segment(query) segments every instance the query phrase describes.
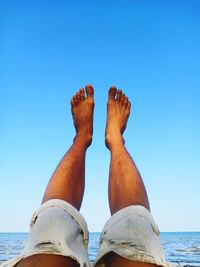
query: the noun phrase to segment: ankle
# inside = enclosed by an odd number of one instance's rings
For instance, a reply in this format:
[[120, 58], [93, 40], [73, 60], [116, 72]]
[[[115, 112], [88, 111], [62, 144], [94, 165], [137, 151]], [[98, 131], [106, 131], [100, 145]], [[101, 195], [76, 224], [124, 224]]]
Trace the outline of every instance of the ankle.
[[92, 135], [87, 133], [82, 132], [78, 132], [74, 138], [74, 143], [78, 143], [82, 145], [86, 148], [87, 148], [91, 145], [92, 141]]
[[106, 147], [110, 150], [114, 149], [113, 148], [113, 147], [117, 146], [116, 147], [121, 145], [123, 146], [125, 142], [123, 137], [121, 133], [120, 132], [116, 132], [112, 134], [106, 133], [105, 140]]

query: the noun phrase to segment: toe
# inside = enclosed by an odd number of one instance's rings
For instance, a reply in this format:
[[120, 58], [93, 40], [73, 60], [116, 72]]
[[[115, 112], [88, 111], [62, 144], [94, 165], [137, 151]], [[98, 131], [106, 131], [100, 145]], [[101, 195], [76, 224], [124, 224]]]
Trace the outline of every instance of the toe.
[[93, 97], [94, 93], [94, 90], [92, 85], [86, 85], [86, 88], [85, 86], [87, 97]]
[[108, 95], [109, 97], [109, 99], [115, 99], [115, 97], [117, 90], [115, 86], [111, 86], [113, 87], [110, 87]]
[[80, 92], [80, 96], [81, 100], [84, 100], [85, 99], [84, 88], [81, 88], [79, 92]]
[[76, 94], [73, 98], [74, 105], [75, 107], [78, 103], [76, 96]]
[[77, 103], [79, 103], [81, 98], [80, 93], [79, 91], [76, 95]]
[[128, 100], [129, 102], [128, 97], [125, 96], [124, 103], [124, 104], [127, 108]]
[[71, 104], [72, 109], [75, 105], [73, 97], [70, 102]]
[[117, 101], [120, 101], [122, 96], [122, 91], [121, 90], [117, 90]]
[[120, 100], [121, 104], [124, 104], [125, 98], [125, 94], [123, 92]]
[[130, 112], [131, 107], [131, 103], [132, 102], [128, 101], [127, 107]]

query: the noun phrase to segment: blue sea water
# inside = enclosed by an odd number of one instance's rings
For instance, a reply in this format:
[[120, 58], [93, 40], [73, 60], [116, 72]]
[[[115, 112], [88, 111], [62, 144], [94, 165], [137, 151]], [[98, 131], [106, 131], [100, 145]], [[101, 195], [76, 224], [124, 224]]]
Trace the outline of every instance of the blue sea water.
[[[161, 241], [163, 245], [165, 253], [167, 260], [174, 263], [178, 263], [182, 266], [200, 266], [200, 232], [169, 232], [167, 233], [161, 233]], [[0, 263], [6, 260], [11, 259], [18, 255], [19, 255], [25, 244], [28, 234], [26, 233], [0, 233]], [[91, 262], [94, 262], [98, 249], [98, 244], [100, 233], [90, 233], [89, 252], [89, 257]]]

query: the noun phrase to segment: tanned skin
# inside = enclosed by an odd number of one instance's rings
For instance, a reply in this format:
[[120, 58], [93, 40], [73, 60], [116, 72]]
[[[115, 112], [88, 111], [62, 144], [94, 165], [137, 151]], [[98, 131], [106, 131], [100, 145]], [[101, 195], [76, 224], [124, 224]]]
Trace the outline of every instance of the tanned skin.
[[[85, 159], [86, 151], [92, 141], [93, 127], [94, 96], [94, 91], [92, 85], [87, 85], [85, 89], [81, 88], [71, 100], [71, 110], [76, 133], [73, 144], [72, 145], [59, 164], [53, 174], [47, 186], [42, 202], [43, 203], [51, 199], [58, 199], [65, 200], [79, 210], [81, 206], [84, 192], [85, 182]], [[38, 254], [20, 261], [16, 267], [74, 267], [80, 266], [76, 262], [76, 261], [70, 258], [57, 255], [42, 254]]]
[[[109, 202], [111, 215], [121, 209], [131, 205], [141, 205], [150, 210], [147, 194], [141, 177], [131, 157], [127, 151], [124, 145], [123, 133], [125, 129], [130, 113], [131, 103], [121, 90], [117, 90], [115, 87], [111, 87], [108, 96], [107, 112], [106, 135], [106, 147], [110, 150], [111, 156], [109, 180]], [[79, 210], [83, 199], [85, 180], [85, 157], [87, 149], [92, 142], [93, 126], [94, 96], [94, 91], [92, 85], [87, 85], [85, 89], [81, 88], [77, 94], [71, 99], [71, 108], [76, 134], [72, 145], [59, 164], [52, 176], [45, 191], [42, 203], [54, 198], [65, 200]], [[38, 254], [26, 258], [20, 261], [16, 266], [21, 267], [76, 267], [80, 265], [74, 260], [64, 256], [44, 254]], [[158, 265], [131, 261], [121, 257], [114, 253], [110, 253], [104, 257], [106, 267], [147, 267]]]
[[[109, 188], [108, 192], [110, 209], [111, 215], [123, 208], [132, 205], [142, 205], [150, 211], [150, 208], [148, 198], [143, 181], [137, 168], [133, 160], [128, 152], [125, 148], [123, 134], [126, 128], [127, 122], [130, 114], [131, 104], [128, 98], [121, 90], [117, 90], [116, 87], [111, 87], [108, 94], [107, 113], [107, 119], [105, 137], [106, 145], [110, 152], [111, 156], [109, 178]], [[143, 267], [158, 266], [153, 264], [132, 261], [124, 258], [114, 253], [109, 253], [104, 257], [105, 267]]]

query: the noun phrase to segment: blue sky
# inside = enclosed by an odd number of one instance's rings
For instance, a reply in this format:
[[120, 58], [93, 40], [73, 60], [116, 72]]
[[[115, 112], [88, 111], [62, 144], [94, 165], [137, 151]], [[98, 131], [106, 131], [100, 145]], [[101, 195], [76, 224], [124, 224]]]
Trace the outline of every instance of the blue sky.
[[86, 162], [86, 188], [81, 211], [87, 221], [90, 231], [100, 231], [110, 215], [108, 206], [107, 191], [109, 163], [110, 156], [104, 145], [104, 136], [106, 113], [107, 90], [112, 84], [124, 90], [132, 102], [132, 111], [125, 136], [127, 148], [133, 157], [143, 178], [149, 197], [152, 212], [161, 231], [200, 231], [200, 219], [199, 210], [200, 196], [199, 192], [200, 184], [200, 122], [200, 77], [199, 73], [200, 65], [200, 1], [127, 1], [8, 1], [1, 1], [0, 16], [0, 96], [1, 100], [0, 111], [1, 124], [0, 155], [0, 231], [27, 231], [32, 213], [40, 204], [47, 183], [56, 166], [72, 142], [74, 134], [70, 111], [70, 98], [77, 90], [91, 82], [95, 89], [95, 108], [93, 145], [88, 150]]

